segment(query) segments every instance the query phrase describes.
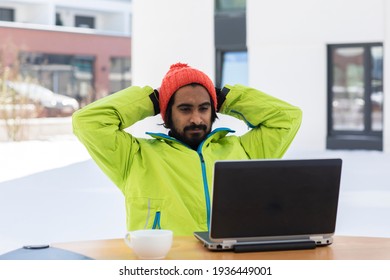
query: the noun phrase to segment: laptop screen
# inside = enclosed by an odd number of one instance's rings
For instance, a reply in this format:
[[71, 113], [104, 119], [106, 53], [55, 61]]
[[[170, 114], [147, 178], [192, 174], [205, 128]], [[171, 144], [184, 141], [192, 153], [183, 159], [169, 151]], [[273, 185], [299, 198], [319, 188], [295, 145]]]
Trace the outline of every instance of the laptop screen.
[[233, 161], [219, 161], [215, 162], [213, 196], [210, 233], [211, 238], [219, 239], [226, 238], [241, 238], [294, 235], [306, 235], [334, 233], [335, 229], [341, 172], [341, 159], [305, 159], [303, 160], [255, 160]]

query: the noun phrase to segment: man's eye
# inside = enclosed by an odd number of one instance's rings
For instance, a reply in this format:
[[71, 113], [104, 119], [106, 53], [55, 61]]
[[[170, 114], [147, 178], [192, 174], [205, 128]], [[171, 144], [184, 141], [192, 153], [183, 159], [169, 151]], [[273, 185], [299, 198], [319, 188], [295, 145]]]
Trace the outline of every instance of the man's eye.
[[209, 108], [210, 107], [200, 107], [200, 109], [198, 109], [202, 112], [206, 112]]
[[182, 107], [181, 106], [180, 111], [185, 112], [189, 112], [191, 109], [187, 107]]

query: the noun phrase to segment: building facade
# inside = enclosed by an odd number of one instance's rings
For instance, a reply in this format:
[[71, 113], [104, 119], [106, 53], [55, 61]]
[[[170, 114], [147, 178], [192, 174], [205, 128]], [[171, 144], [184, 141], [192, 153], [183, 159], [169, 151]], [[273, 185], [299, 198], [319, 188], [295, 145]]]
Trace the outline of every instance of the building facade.
[[13, 70], [18, 73], [25, 79], [31, 79], [55, 92], [76, 98], [82, 106], [101, 97], [125, 87], [131, 84], [131, 17], [132, 13], [131, 0], [123, 1], [63, 1], [53, 0], [49, 1], [19, 0], [17, 1], [0, 1], [0, 27], [1, 67]]
[[[186, 62], [205, 71], [218, 84], [244, 83], [297, 105], [303, 109], [303, 120], [301, 128], [291, 148], [298, 150], [355, 149], [390, 151], [390, 101], [386, 93], [386, 85], [390, 82], [388, 73], [390, 58], [384, 54], [389, 51], [390, 31], [390, 5], [384, 0], [311, 1], [307, 0], [288, 1], [244, 0], [187, 0], [153, 0], [147, 1], [133, 0], [133, 36], [132, 53], [133, 85], [147, 85], [158, 87], [170, 64], [179, 61]], [[230, 126], [243, 133], [242, 126], [236, 126], [236, 121], [222, 117], [220, 121], [223, 126]]]

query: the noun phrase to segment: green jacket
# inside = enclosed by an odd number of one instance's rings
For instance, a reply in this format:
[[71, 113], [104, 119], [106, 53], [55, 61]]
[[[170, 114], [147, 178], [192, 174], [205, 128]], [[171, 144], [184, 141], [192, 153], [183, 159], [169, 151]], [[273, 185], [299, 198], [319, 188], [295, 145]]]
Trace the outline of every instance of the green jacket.
[[225, 128], [218, 128], [212, 131], [196, 151], [166, 134], [158, 133], [148, 133], [152, 138], [137, 138], [123, 130], [144, 118], [154, 115], [154, 108], [149, 96], [154, 90], [147, 86], [142, 88], [133, 86], [96, 101], [73, 114], [73, 129], [80, 141], [85, 145], [93, 159], [109, 178], [119, 187], [125, 198], [128, 230], [147, 228], [161, 228], [173, 230], [175, 235], [192, 235], [194, 231], [208, 230], [210, 215], [210, 202], [214, 162], [218, 160], [280, 158], [288, 148], [299, 128], [301, 121], [301, 113], [300, 109], [257, 90], [240, 85], [224, 87], [230, 89], [219, 113], [230, 115], [244, 121], [251, 129], [243, 136], [227, 135], [235, 131]]

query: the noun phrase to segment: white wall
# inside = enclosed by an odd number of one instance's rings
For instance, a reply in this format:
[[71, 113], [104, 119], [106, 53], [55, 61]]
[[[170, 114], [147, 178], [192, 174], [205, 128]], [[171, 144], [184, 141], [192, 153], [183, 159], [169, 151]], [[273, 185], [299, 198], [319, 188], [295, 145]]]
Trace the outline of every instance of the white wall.
[[325, 0], [321, 1], [303, 0], [278, 0], [274, 1], [260, 0], [247, 0], [247, 23], [248, 39], [250, 84], [271, 94], [277, 96], [301, 107], [303, 111], [304, 116], [301, 128], [291, 148], [310, 150], [322, 150], [326, 148], [327, 116], [326, 106], [327, 102], [326, 44], [344, 43], [384, 42], [384, 0]]
[[214, 75], [214, 34], [213, 23], [214, 19], [213, 8], [213, 1], [207, 0], [186, 1], [180, 0], [133, 0], [132, 60], [133, 84], [141, 86], [148, 85], [155, 87], [159, 86], [163, 77], [168, 70], [170, 65], [177, 62], [182, 62], [187, 63], [194, 67], [201, 69], [213, 79]]
[[20, 16], [23, 18], [21, 20], [22, 22], [39, 24], [48, 25], [53, 24], [55, 17], [54, 6], [50, 4], [42, 3], [33, 3], [35, 4], [26, 5], [22, 8], [16, 11], [16, 13], [20, 13], [24, 14]]
[[[133, 85], [142, 86], [148, 85], [157, 89], [160, 85], [163, 77], [169, 69], [170, 65], [177, 62], [187, 63], [196, 68], [200, 69], [214, 79], [214, 34], [213, 23], [214, 19], [213, 8], [213, 1], [205, 0], [187, 1], [189, 0], [133, 0], [132, 35], [132, 71]], [[163, 132], [167, 131], [159, 124], [163, 124], [160, 116], [156, 116], [145, 120], [136, 124], [128, 130], [136, 136], [145, 137], [144, 131]]]

